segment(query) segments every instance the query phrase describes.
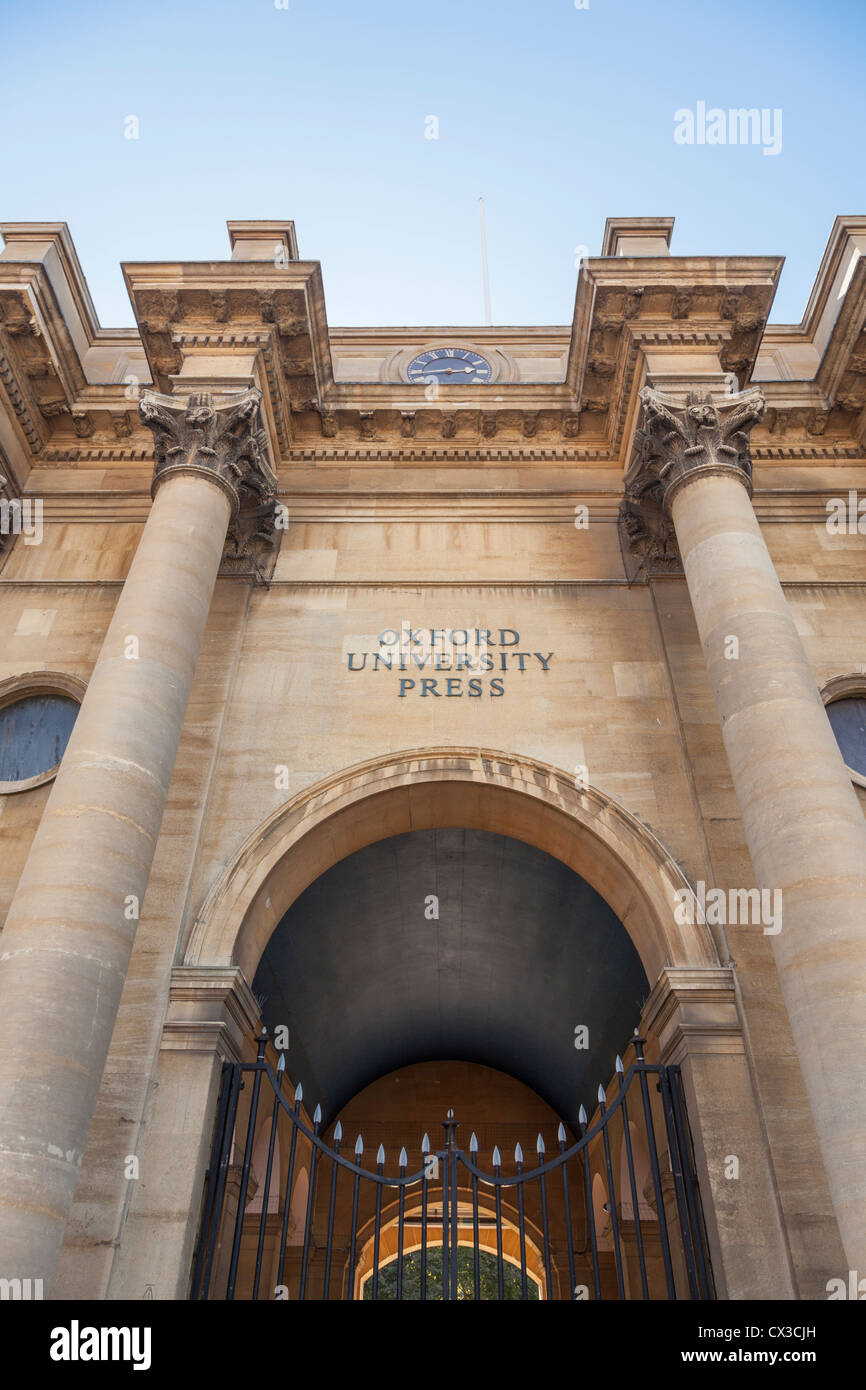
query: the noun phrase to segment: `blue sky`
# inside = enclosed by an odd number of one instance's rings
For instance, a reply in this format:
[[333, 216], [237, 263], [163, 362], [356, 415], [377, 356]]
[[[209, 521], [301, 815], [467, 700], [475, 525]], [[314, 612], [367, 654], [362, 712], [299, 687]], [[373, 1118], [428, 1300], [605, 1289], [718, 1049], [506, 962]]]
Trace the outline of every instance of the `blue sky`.
[[[606, 215], [674, 215], [673, 254], [784, 254], [787, 259], [771, 320], [799, 322], [835, 215], [866, 212], [862, 151], [866, 14], [865, 0], [724, 0], [592, 0], [580, 11], [571, 0], [438, 0], [434, 3], [334, 0], [226, 0], [99, 4], [46, 2], [8, 7], [0, 25], [4, 78], [0, 118], [0, 220], [64, 220], [69, 224], [103, 325], [113, 327], [133, 322], [119, 267], [121, 260], [227, 259], [226, 219], [293, 218], [302, 258], [321, 260], [331, 325], [476, 324], [483, 321], [477, 198], [485, 197], [494, 323], [563, 324], [572, 319], [576, 246], [598, 254]], [[674, 111], [706, 106], [782, 109], [782, 149], [775, 157], [752, 145], [676, 145]], [[123, 138], [128, 115], [139, 117], [139, 140]], [[439, 139], [425, 139], [428, 116], [439, 119]]]

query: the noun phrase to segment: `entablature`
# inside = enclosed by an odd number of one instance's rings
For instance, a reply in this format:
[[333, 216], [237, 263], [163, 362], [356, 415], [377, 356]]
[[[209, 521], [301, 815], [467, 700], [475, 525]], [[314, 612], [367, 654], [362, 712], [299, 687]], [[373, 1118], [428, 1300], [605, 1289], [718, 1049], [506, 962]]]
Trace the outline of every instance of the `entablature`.
[[[138, 328], [106, 331], [99, 326], [66, 224], [17, 223], [0, 226], [6, 245], [0, 257], [0, 402], [5, 407], [1, 442], [19, 486], [33, 462], [115, 467], [147, 463], [152, 443], [136, 417], [137, 393], [148, 386], [164, 393], [258, 388], [263, 396], [263, 417], [276, 463], [400, 462], [408, 466], [551, 458], [585, 465], [609, 459], [626, 468], [638, 411], [638, 393], [647, 382], [681, 380], [716, 390], [762, 385], [768, 410], [753, 436], [754, 458], [794, 460], [804, 457], [852, 459], [863, 453], [866, 422], [866, 218], [837, 218], [803, 321], [799, 326], [766, 326], [782, 264], [779, 257], [675, 257], [667, 251], [673, 219], [609, 219], [603, 255], [582, 261], [571, 327], [453, 327], [328, 329], [320, 265], [298, 259], [293, 223], [231, 223], [232, 259], [224, 262], [127, 264], [123, 268]], [[475, 348], [494, 368], [489, 382], [429, 388], [407, 379], [406, 366], [416, 351], [445, 341]]]

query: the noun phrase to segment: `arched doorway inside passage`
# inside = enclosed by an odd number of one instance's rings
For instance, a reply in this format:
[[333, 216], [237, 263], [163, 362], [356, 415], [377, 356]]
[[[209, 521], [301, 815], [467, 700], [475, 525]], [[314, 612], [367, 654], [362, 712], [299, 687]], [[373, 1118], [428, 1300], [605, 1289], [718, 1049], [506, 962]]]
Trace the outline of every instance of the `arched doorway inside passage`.
[[[248, 971], [257, 964], [254, 989], [273, 1034], [280, 1028], [293, 1081], [304, 1079], [309, 1108], [318, 1103], [320, 1123], [334, 1116], [345, 1098], [395, 1062], [445, 1056], [503, 1065], [533, 1082], [571, 1119], [611, 1072], [616, 1051], [624, 1049], [648, 989], [646, 963], [711, 963], [715, 952], [705, 928], [682, 928], [673, 917], [674, 893], [686, 883], [679, 869], [648, 829], [599, 791], [579, 789], [558, 769], [502, 753], [435, 749], [372, 760], [316, 786], [269, 818], [229, 866], [199, 915], [186, 959], [229, 952]], [[579, 1059], [578, 1028], [599, 1041], [592, 1086], [553, 1059]], [[563, 1003], [579, 981], [608, 1030], [572, 1018]], [[227, 894], [246, 903], [242, 927], [229, 945], [220, 918]], [[558, 996], [548, 1022], [526, 1046], [533, 1025], [543, 1018], [545, 980]], [[583, 935], [562, 930], [569, 894], [581, 920]], [[608, 900], [570, 866], [576, 863], [594, 876]], [[406, 918], [411, 883], [417, 901], [414, 927]], [[609, 905], [611, 896], [632, 924], [631, 934]], [[485, 976], [496, 977], [499, 988], [482, 993]], [[291, 1001], [282, 985], [293, 981]]]

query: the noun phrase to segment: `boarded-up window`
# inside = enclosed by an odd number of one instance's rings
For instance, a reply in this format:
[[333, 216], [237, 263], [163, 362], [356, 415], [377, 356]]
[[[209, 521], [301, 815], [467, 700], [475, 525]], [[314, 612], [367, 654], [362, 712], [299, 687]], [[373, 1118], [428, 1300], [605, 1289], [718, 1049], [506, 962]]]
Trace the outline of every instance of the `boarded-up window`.
[[79, 709], [76, 701], [63, 695], [41, 694], [27, 697], [0, 709], [0, 782], [18, 782], [40, 776], [55, 767], [61, 760]]
[[866, 697], [852, 697], [835, 700], [827, 706], [827, 713], [846, 766], [862, 776], [866, 776]]

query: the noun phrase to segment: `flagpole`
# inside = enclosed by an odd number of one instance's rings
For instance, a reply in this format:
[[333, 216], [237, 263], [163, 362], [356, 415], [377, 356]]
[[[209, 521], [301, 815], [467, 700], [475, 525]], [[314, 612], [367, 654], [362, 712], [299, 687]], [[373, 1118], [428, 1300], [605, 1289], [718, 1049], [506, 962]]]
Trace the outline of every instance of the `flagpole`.
[[483, 197], [479, 197], [479, 205], [483, 285], [484, 301], [485, 323], [488, 327], [492, 325], [486, 239]]

